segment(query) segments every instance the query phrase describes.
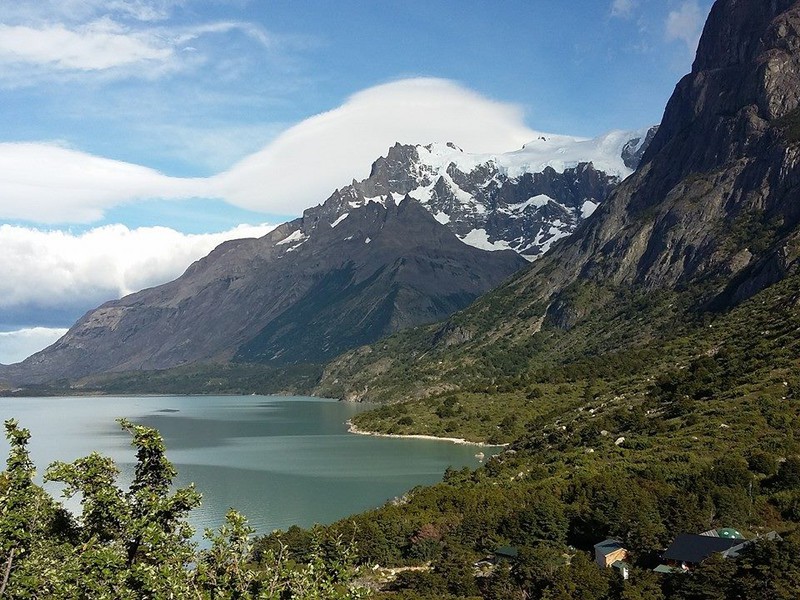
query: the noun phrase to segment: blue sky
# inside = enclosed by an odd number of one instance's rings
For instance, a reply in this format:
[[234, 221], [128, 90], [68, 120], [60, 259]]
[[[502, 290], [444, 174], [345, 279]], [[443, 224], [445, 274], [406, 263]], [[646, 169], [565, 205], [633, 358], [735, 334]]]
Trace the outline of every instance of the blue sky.
[[[635, 129], [658, 122], [677, 80], [690, 69], [699, 33], [711, 4], [710, 0], [595, 0], [577, 3], [560, 0], [451, 1], [113, 0], [0, 0], [0, 234], [5, 300], [0, 301], [0, 333], [43, 327], [59, 329], [97, 303], [173, 277], [241, 225], [264, 226], [246, 231], [255, 235], [323, 200], [337, 186], [368, 173], [370, 163], [394, 142], [454, 141], [467, 151], [498, 152], [513, 150], [540, 131], [592, 137], [613, 129]], [[14, 335], [0, 336], [0, 363], [16, 359], [30, 347], [4, 354]]]

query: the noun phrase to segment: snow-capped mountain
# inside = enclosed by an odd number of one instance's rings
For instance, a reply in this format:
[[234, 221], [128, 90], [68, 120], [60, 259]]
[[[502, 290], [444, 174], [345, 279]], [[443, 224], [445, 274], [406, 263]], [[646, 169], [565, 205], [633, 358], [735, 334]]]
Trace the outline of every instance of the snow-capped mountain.
[[192, 266], [177, 280], [112, 301], [86, 314], [58, 342], [0, 374], [9, 381], [26, 384], [78, 378], [105, 373], [160, 369], [200, 363], [261, 362], [280, 364], [321, 363], [350, 348], [369, 343], [401, 329], [446, 318], [498, 284], [526, 263], [546, 251], [554, 241], [567, 235], [601, 203], [620, 180], [631, 173], [651, 136], [644, 131], [631, 133], [617, 132], [592, 140], [543, 135], [516, 152], [494, 155], [467, 154], [451, 143], [417, 146], [397, 144], [373, 164], [370, 176], [334, 192], [324, 203], [304, 211], [303, 216], [279, 226], [261, 239], [226, 242]]
[[372, 202], [384, 203], [388, 197], [399, 203], [408, 195], [426, 207], [438, 221], [449, 226], [463, 242], [487, 250], [513, 249], [531, 261], [547, 251], [553, 242], [572, 233], [578, 224], [589, 216], [619, 182], [634, 171], [657, 128], [636, 131], [617, 131], [592, 139], [542, 134], [518, 151], [501, 154], [468, 154], [454, 144], [406, 145], [397, 144], [374, 163], [369, 177], [336, 191], [326, 203], [339, 217], [351, 209]]

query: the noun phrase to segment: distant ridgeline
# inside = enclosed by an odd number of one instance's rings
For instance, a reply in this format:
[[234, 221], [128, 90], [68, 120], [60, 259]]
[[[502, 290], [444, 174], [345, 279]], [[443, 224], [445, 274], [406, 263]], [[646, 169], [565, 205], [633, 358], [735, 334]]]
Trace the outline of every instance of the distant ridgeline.
[[178, 390], [195, 392], [309, 390], [321, 374], [321, 365], [345, 351], [375, 342], [390, 333], [442, 320], [475, 300], [546, 251], [558, 240], [570, 235], [638, 164], [657, 128], [642, 131], [616, 132], [591, 140], [544, 134], [514, 153], [491, 155], [466, 154], [453, 144], [396, 145], [374, 163], [369, 178], [335, 191], [323, 204], [306, 210], [301, 218], [284, 224], [262, 238], [224, 243], [172, 282], [107, 303], [86, 314], [56, 344], [15, 366], [0, 368], [0, 380], [7, 388], [24, 387], [23, 393], [43, 393], [57, 388], [138, 392]]
[[[85, 389], [167, 385], [178, 376], [198, 387], [247, 383], [259, 392], [283, 385], [334, 397], [390, 403], [353, 419], [359, 429], [456, 437], [510, 445], [476, 471], [449, 469], [440, 485], [415, 489], [384, 506], [325, 527], [326, 540], [352, 539], [374, 598], [618, 600], [800, 598], [800, 322], [800, 0], [716, 0], [706, 24], [691, 73], [680, 80], [636, 171], [593, 207], [577, 192], [571, 205], [534, 186], [502, 205], [500, 190], [484, 205], [458, 178], [476, 170], [453, 158], [457, 148], [396, 146], [373, 167], [372, 184], [355, 183], [263, 239], [224, 244], [174, 282], [106, 305], [88, 314], [56, 345], [5, 374], [32, 382], [106, 371], [105, 378], [87, 382]], [[523, 270], [517, 252], [483, 252], [458, 240], [498, 244], [490, 225], [494, 218], [548, 207], [573, 216], [576, 230]], [[252, 558], [256, 563], [282, 553], [303, 565], [319, 556], [318, 534], [295, 528], [258, 539]], [[585, 174], [600, 193], [610, 182], [596, 164], [541, 171], [538, 179], [559, 187], [558, 173]], [[327, 360], [348, 346], [370, 341], [365, 328], [372, 317], [395, 335], [348, 350], [319, 367], [299, 364], [302, 359]], [[350, 341], [335, 337], [326, 307], [334, 307]], [[108, 372], [151, 368], [177, 366], [169, 372], [109, 376]], [[510, 162], [498, 172], [527, 187]], [[505, 242], [532, 257], [536, 244]], [[330, 295], [329, 305], [307, 296], [313, 288]], [[508, 280], [463, 309], [467, 302], [509, 276]], [[277, 344], [284, 333], [301, 351]], [[418, 165], [403, 182], [403, 163]], [[189, 354], [196, 341], [206, 356]]]

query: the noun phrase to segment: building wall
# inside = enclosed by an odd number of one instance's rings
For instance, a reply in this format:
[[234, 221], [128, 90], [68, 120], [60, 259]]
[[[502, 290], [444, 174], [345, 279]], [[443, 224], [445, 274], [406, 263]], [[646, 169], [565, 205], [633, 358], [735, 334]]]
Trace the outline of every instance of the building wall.
[[621, 548], [617, 550], [604, 556], [598, 556], [598, 562], [602, 567], [607, 568], [611, 566], [615, 562], [618, 560], [625, 560], [628, 554], [627, 549]]

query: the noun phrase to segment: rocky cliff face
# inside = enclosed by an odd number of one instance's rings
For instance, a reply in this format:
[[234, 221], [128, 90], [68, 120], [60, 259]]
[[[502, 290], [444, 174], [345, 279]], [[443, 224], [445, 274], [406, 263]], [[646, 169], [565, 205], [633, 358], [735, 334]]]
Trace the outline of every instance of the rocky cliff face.
[[548, 257], [548, 265], [561, 264], [557, 278], [543, 285], [540, 274], [545, 265], [535, 268], [525, 278], [547, 297], [571, 280], [586, 279], [652, 288], [673, 288], [701, 281], [712, 287], [717, 303], [739, 302], [797, 266], [797, 229], [800, 212], [796, 189], [800, 178], [800, 150], [790, 131], [800, 98], [800, 13], [797, 1], [717, 1], [703, 33], [693, 71], [679, 82], [638, 171], [621, 185], [598, 210], [598, 216], [577, 231], [575, 237]]
[[[482, 350], [491, 345], [496, 356], [499, 341], [506, 348], [530, 348], [531, 337], [544, 328], [554, 328], [539, 340], [542, 348], [558, 354], [556, 329], [575, 330], [582, 340], [595, 340], [615, 329], [613, 324], [591, 321], [600, 309], [621, 319], [636, 313], [636, 306], [626, 305], [615, 314], [609, 304], [664, 291], [697, 303], [693, 310], [719, 310], [735, 305], [800, 268], [800, 33], [800, 3], [796, 0], [718, 0], [711, 11], [692, 71], [679, 82], [636, 172], [621, 183], [572, 236], [554, 245], [551, 251], [506, 285], [430, 333], [404, 342], [406, 354], [429, 357], [436, 365], [415, 364], [409, 379], [426, 382], [417, 392], [443, 384], [434, 373], [445, 373], [449, 383], [469, 380], [459, 364], [479, 364]], [[362, 373], [374, 373], [362, 354], [343, 357], [331, 365], [320, 389], [334, 389], [329, 382], [355, 380], [353, 392], [368, 386], [372, 393], [380, 393], [376, 378], [363, 378], [349, 366], [354, 360]], [[374, 348], [372, 361], [381, 361], [380, 377], [391, 380], [393, 360]], [[670, 336], [669, 331], [652, 331], [655, 335]], [[643, 322], [639, 328], [647, 334], [649, 325]]]

